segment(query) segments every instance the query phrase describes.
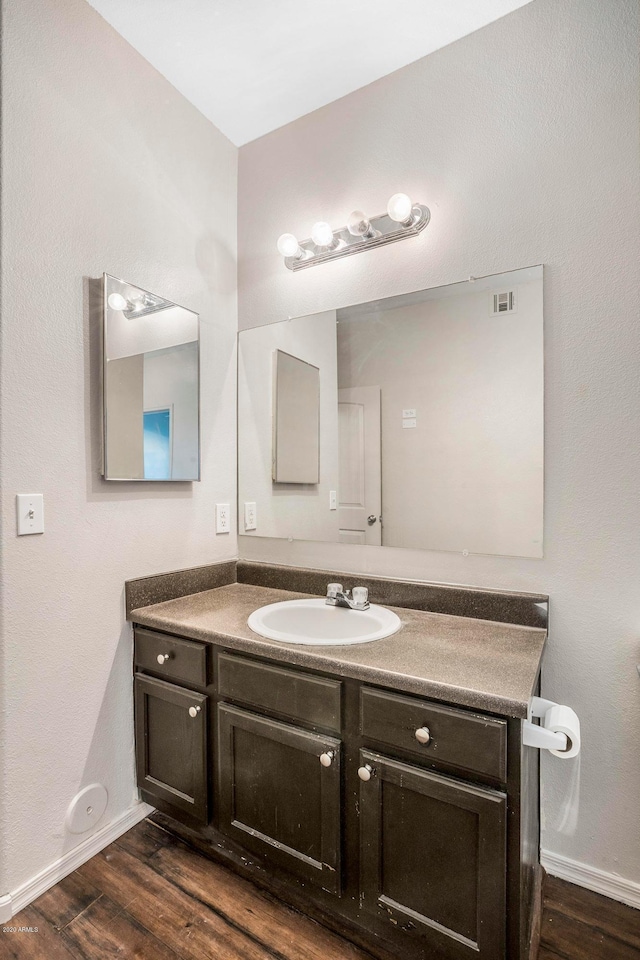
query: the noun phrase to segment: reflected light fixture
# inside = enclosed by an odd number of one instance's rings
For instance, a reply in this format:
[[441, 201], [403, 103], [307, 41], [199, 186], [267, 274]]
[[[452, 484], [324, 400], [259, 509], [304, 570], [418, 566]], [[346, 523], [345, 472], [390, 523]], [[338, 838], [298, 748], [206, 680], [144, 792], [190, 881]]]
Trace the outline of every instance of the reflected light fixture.
[[129, 302], [125, 297], [118, 293], [111, 293], [108, 298], [108, 304], [111, 309], [119, 311], [124, 311], [129, 306]]
[[282, 234], [277, 241], [278, 252], [284, 257], [286, 267], [293, 271], [390, 243], [420, 233], [430, 221], [430, 210], [425, 206], [414, 202], [407, 194], [397, 193], [390, 198], [386, 213], [369, 219], [361, 210], [354, 210], [348, 217], [347, 225], [334, 231], [328, 222], [320, 221], [314, 224], [309, 240], [300, 241], [292, 234]]
[[143, 295], [134, 299], [127, 299], [121, 293], [113, 292], [108, 297], [107, 301], [108, 305], [112, 310], [122, 312], [127, 319], [138, 317], [146, 316], [174, 306], [172, 302], [148, 293], [143, 293]]

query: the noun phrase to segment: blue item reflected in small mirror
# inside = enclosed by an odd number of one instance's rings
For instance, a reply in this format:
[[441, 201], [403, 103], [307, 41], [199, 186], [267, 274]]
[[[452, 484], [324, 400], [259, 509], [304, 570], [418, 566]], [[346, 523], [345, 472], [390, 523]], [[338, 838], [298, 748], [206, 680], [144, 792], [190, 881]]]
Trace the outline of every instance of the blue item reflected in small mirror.
[[154, 480], [171, 480], [171, 417], [169, 409], [144, 412], [143, 417], [144, 478]]

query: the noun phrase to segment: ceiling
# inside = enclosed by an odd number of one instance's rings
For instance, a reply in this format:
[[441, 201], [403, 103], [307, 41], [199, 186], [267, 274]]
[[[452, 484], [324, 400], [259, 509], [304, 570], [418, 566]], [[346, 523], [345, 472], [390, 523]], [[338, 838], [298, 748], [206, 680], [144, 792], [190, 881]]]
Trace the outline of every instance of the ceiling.
[[522, 6], [531, 0], [293, 0], [88, 0], [95, 9], [175, 87], [238, 147], [384, 76], [464, 36]]

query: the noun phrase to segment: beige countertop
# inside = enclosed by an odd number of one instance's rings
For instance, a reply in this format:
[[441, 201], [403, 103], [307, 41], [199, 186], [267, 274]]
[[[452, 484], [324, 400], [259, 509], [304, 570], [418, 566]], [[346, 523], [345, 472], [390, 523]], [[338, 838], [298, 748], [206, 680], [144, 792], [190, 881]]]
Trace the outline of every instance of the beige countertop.
[[360, 680], [456, 704], [518, 718], [526, 717], [528, 702], [534, 691], [546, 638], [544, 629], [392, 607], [403, 623], [401, 629], [390, 637], [369, 643], [340, 646], [295, 645], [264, 639], [247, 627], [247, 619], [254, 610], [269, 603], [303, 598], [311, 595], [239, 583], [227, 585], [133, 610], [128, 617], [134, 623], [279, 661]]

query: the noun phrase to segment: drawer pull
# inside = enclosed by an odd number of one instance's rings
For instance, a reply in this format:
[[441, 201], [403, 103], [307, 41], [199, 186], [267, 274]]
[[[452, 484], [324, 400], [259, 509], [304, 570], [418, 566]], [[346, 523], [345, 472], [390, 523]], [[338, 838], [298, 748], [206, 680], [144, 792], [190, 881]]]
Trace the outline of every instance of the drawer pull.
[[198, 706], [191, 706], [188, 711], [191, 718], [196, 718], [200, 712], [202, 707]]
[[429, 728], [425, 726], [418, 728], [415, 732], [415, 737], [420, 743], [425, 745], [429, 743], [431, 738]]
[[332, 763], [334, 756], [334, 751], [328, 751], [330, 752], [325, 752], [320, 755], [320, 762], [323, 767], [330, 767]]
[[366, 764], [358, 769], [358, 775], [362, 782], [366, 782], [370, 780], [374, 772], [370, 764]]
[[170, 659], [171, 655], [172, 654], [158, 654], [157, 659], [158, 664], [162, 665]]

